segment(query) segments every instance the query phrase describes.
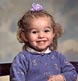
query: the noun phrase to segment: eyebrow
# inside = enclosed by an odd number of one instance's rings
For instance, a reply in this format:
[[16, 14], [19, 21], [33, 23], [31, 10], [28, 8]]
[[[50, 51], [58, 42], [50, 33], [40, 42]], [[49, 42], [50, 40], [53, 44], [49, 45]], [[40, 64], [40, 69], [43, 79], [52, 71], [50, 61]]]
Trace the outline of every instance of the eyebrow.
[[[30, 31], [34, 29], [36, 30], [38, 28], [32, 27], [31, 29], [31, 27], [27, 30]], [[45, 28], [42, 29], [50, 28], [48, 29], [54, 29], [50, 26], [46, 26]]]

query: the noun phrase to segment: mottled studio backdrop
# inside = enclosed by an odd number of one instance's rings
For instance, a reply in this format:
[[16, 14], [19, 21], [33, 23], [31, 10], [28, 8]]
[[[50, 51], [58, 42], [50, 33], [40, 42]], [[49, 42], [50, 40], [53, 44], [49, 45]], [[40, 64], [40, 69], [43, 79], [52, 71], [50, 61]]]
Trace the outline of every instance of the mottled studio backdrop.
[[22, 44], [21, 44], [17, 41], [16, 34], [17, 26], [17, 22], [22, 15], [23, 15], [26, 10], [30, 9], [32, 2], [34, 2], [42, 4], [46, 10], [50, 12], [52, 15], [53, 13], [54, 18], [56, 21], [57, 22], [58, 22], [63, 26], [64, 32], [63, 36], [59, 39], [59, 45], [58, 50], [66, 55], [67, 58], [71, 61], [78, 61], [78, 0], [0, 0], [0, 63], [7, 62], [12, 62], [13, 58], [17, 55], [20, 50], [21, 50]]

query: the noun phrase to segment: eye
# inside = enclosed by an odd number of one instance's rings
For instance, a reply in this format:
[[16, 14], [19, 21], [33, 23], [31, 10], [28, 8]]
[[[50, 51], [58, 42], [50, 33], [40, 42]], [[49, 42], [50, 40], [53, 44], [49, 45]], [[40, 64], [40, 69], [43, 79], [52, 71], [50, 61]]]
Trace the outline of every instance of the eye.
[[33, 30], [32, 29], [31, 33], [35, 34], [39, 32], [37, 30]]
[[46, 32], [46, 33], [51, 31], [49, 30], [51, 29], [45, 29], [44, 32]]

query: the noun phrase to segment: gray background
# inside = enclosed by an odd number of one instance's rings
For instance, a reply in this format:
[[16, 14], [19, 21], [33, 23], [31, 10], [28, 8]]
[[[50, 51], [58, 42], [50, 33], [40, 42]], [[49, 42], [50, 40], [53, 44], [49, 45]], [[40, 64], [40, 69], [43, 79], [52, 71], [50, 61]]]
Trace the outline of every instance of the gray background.
[[50, 12], [54, 17], [55, 21], [60, 23], [62, 26], [64, 30], [64, 32], [62, 36], [58, 41], [59, 42], [58, 51], [61, 52], [66, 55], [67, 58], [71, 61], [78, 61], [78, 0], [0, 0], [0, 63], [7, 62], [12, 62], [13, 58], [17, 55], [19, 51], [21, 51], [22, 44], [21, 44], [17, 41], [16, 34], [17, 26], [17, 22], [19, 19], [25, 12], [26, 11], [30, 9], [31, 5], [33, 2], [40, 3], [42, 6], [43, 4], [44, 9]]

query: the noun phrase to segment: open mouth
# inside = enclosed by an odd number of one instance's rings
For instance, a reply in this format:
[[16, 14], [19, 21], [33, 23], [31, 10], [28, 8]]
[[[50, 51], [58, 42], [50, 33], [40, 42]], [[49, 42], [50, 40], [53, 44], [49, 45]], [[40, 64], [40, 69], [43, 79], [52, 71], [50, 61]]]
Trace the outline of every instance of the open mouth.
[[37, 43], [42, 44], [46, 43], [46, 40], [41, 40], [43, 41], [37, 41]]

